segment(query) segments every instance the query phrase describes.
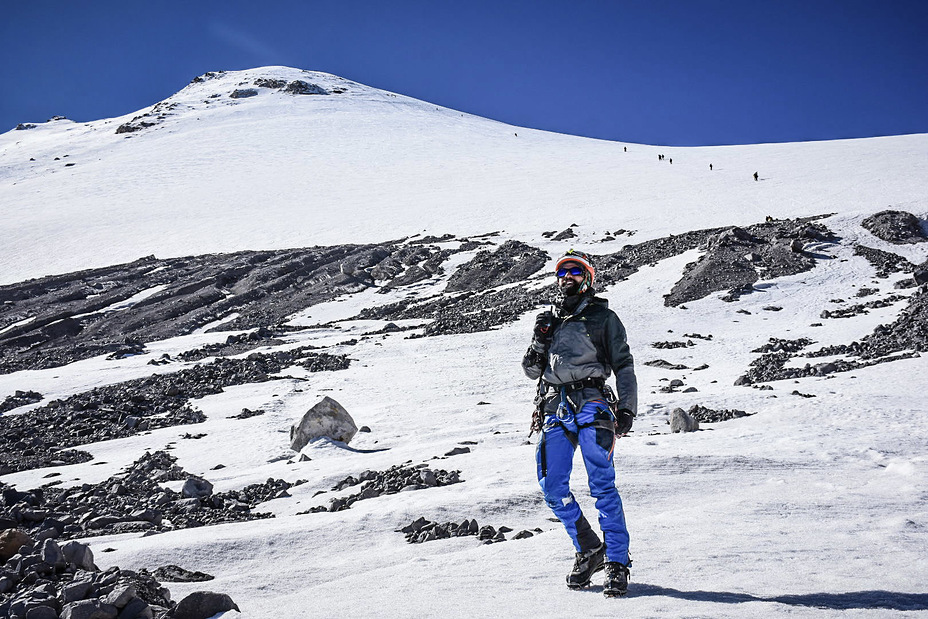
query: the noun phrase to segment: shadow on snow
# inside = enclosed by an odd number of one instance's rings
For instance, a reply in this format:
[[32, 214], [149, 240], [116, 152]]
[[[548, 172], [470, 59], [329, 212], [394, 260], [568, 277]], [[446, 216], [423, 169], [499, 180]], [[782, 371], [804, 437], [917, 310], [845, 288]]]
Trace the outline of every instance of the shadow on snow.
[[685, 591], [653, 585], [632, 583], [628, 597], [663, 596], [695, 601], [732, 604], [754, 602], [771, 602], [794, 606], [800, 606], [838, 610], [867, 609], [878, 608], [905, 611], [928, 610], [928, 593], [906, 593], [878, 590], [838, 593], [815, 593], [764, 597], [741, 593], [706, 591]]

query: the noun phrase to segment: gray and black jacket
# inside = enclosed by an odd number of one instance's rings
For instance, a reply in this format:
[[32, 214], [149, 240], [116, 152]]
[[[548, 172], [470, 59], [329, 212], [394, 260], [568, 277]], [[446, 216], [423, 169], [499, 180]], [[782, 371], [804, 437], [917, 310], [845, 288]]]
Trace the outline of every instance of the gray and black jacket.
[[[613, 372], [616, 377], [616, 391], [619, 409], [627, 409], [637, 414], [637, 382], [634, 370], [634, 363], [627, 341], [625, 329], [615, 312], [609, 309], [605, 299], [587, 294], [572, 313], [566, 314], [562, 311], [556, 316], [554, 330], [546, 353], [534, 341], [522, 360], [523, 371], [530, 378], [536, 380], [541, 377], [545, 385], [557, 387], [592, 378], [608, 379]], [[583, 400], [588, 399], [584, 393]]]

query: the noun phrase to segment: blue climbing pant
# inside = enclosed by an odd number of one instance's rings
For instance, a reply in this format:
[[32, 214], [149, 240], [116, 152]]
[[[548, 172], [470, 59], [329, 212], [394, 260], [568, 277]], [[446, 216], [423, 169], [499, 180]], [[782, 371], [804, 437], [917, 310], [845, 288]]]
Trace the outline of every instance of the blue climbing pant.
[[611, 426], [612, 416], [607, 404], [601, 400], [589, 401], [576, 415], [565, 398], [561, 398], [557, 411], [546, 414], [542, 433], [536, 452], [537, 475], [546, 503], [564, 525], [578, 553], [598, 547], [600, 541], [584, 516], [569, 488], [569, 483], [575, 450], [579, 445], [587, 473], [591, 495], [595, 498], [595, 506], [599, 514], [599, 522], [606, 544], [606, 560], [629, 565], [629, 537], [620, 496], [616, 487], [613, 459], [615, 436]]

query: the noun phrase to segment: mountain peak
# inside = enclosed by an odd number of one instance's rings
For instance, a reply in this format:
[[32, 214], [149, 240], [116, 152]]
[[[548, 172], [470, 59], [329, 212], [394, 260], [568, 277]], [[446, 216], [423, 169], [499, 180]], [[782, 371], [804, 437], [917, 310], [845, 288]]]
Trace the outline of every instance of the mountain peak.
[[183, 89], [119, 126], [115, 132], [119, 134], [136, 132], [159, 125], [163, 121], [182, 110], [201, 111], [239, 104], [248, 99], [264, 101], [271, 97], [333, 96], [371, 92], [375, 90], [334, 75], [282, 66], [269, 66], [252, 69], [235, 71], [210, 71], [196, 77]]

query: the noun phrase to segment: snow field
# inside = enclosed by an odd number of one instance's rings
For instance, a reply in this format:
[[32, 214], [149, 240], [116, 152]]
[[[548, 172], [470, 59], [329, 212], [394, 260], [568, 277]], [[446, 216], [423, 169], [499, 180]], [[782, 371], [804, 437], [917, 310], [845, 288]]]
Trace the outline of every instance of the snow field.
[[[535, 479], [534, 444], [525, 444], [535, 388], [519, 368], [535, 315], [490, 332], [414, 339], [405, 331], [339, 344], [383, 327], [382, 321], [347, 321], [365, 307], [441, 291], [452, 269], [473, 254], [455, 255], [444, 276], [384, 295], [366, 292], [314, 307], [292, 318], [293, 325], [339, 324], [295, 333], [281, 349], [310, 344], [354, 358], [349, 370], [313, 374], [294, 367], [284, 379], [235, 387], [194, 402], [208, 416], [206, 422], [88, 446], [94, 461], [54, 469], [66, 485], [102, 482], [149, 451], [171, 446], [180, 466], [227, 491], [273, 477], [308, 481], [258, 509], [276, 514], [273, 519], [141, 536], [131, 534], [90, 539], [98, 565], [153, 569], [171, 563], [217, 576], [211, 583], [168, 583], [175, 599], [202, 588], [229, 593], [248, 617], [608, 617], [928, 617], [923, 575], [928, 574], [928, 437], [925, 356], [820, 378], [773, 382], [767, 391], [733, 385], [770, 337], [815, 339], [806, 351], [859, 339], [895, 317], [905, 302], [848, 319], [820, 319], [821, 311], [861, 302], [852, 295], [861, 284], [888, 294], [899, 275], [877, 281], [867, 261], [850, 253], [852, 240], [899, 254], [918, 264], [928, 258], [925, 246], [888, 246], [859, 227], [862, 218], [890, 206], [927, 216], [925, 135], [831, 142], [680, 149], [606, 142], [510, 127], [323, 75], [269, 67], [194, 85], [172, 98], [179, 108], [158, 127], [125, 137], [113, 131], [136, 114], [79, 126], [66, 120], [0, 136], [0, 283], [125, 261], [155, 252], [158, 257], [394, 239], [418, 233], [472, 235], [502, 230], [494, 242], [517, 238], [557, 255], [571, 247], [601, 254], [666, 234], [780, 217], [839, 213], [823, 221], [845, 241], [815, 250], [832, 256], [807, 273], [758, 283], [758, 291], [726, 304], [718, 293], [680, 308], [665, 308], [662, 301], [698, 250], [647, 267], [603, 293], [626, 325], [639, 379], [639, 416], [632, 435], [619, 440], [615, 466], [632, 538], [633, 580], [627, 599], [605, 600], [598, 587], [572, 593], [563, 585], [574, 552], [560, 524], [551, 521]], [[147, 366], [148, 360], [225, 340], [229, 333], [197, 333], [147, 345], [151, 353], [116, 361], [95, 358], [58, 368], [0, 376], [0, 397], [29, 388], [52, 398], [190, 365]], [[463, 484], [368, 499], [337, 513], [296, 514], [357, 490], [330, 491], [337, 480], [407, 462], [462, 472]], [[289, 449], [289, 426], [324, 395], [332, 396], [372, 433], [359, 433], [347, 449], [323, 442], [309, 445], [302, 463]], [[544, 531], [531, 538], [485, 546], [467, 537], [410, 545], [396, 530], [421, 516], [441, 522], [474, 517], [481, 524]], [[231, 104], [200, 104], [205, 97], [259, 74], [347, 87], [345, 96], [287, 98], [269, 92]], [[684, 435], [669, 435], [669, 411], [697, 404], [756, 413]], [[575, 460], [573, 490], [591, 522], [596, 518], [580, 457]], [[47, 483], [47, 469], [5, 475], [3, 481], [28, 489]], [[575, 224], [574, 242], [542, 241], [539, 233]], [[707, 370], [664, 370], [643, 365], [657, 358]], [[696, 393], [660, 393], [671, 378], [682, 378]], [[465, 441], [475, 441], [471, 453], [433, 460]], [[688, 339], [693, 347], [658, 350], [651, 343]], [[638, 232], [604, 244], [598, 240], [621, 227]], [[262, 416], [230, 421], [243, 407], [266, 410]]]

